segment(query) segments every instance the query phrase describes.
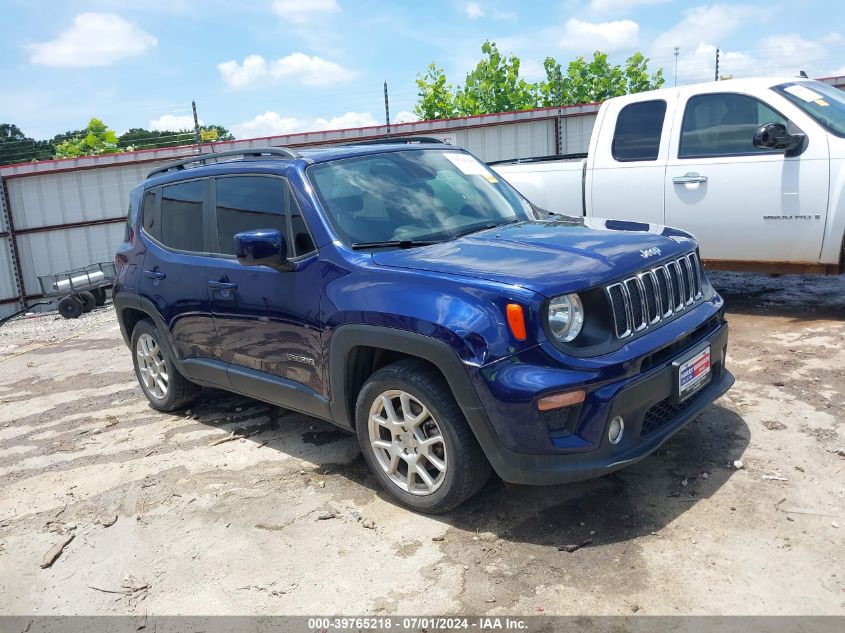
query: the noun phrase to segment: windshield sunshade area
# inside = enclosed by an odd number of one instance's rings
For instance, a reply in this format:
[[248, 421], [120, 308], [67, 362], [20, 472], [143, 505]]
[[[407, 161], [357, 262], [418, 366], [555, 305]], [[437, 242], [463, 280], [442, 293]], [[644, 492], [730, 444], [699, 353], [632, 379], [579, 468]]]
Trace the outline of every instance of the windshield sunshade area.
[[801, 82], [792, 82], [776, 86], [774, 90], [795, 104], [826, 129], [838, 137], [845, 137], [845, 93], [838, 89], [818, 81], [803, 81]]
[[410, 247], [420, 243], [450, 239], [456, 236], [498, 225], [533, 218], [529, 205], [485, 165], [469, 154], [450, 150], [406, 150], [339, 160], [314, 165], [308, 168], [308, 174], [332, 224], [342, 241], [353, 246], [387, 247], [392, 246]]

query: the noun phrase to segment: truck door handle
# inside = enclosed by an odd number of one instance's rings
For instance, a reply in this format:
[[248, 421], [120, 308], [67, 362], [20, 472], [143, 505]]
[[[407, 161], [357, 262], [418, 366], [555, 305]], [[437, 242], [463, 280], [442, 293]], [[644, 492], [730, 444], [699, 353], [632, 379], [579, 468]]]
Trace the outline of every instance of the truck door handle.
[[207, 283], [210, 288], [217, 290], [231, 290], [237, 288], [237, 283], [233, 282], [225, 281], [208, 281]]
[[684, 176], [673, 177], [673, 184], [700, 184], [707, 183], [709, 179], [705, 176], [702, 176], [696, 173], [686, 173]]
[[166, 274], [156, 269], [152, 270], [147, 270], [143, 271], [144, 277], [155, 280], [161, 280], [166, 278]]

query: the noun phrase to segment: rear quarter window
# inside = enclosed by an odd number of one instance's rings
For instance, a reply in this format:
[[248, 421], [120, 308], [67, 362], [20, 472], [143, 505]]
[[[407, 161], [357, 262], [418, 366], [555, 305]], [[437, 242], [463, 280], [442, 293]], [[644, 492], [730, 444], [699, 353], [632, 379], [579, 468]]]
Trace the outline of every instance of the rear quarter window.
[[611, 150], [613, 158], [619, 162], [644, 161], [655, 161], [658, 157], [660, 142], [667, 106], [665, 100], [654, 100], [630, 104], [623, 107], [617, 118]]

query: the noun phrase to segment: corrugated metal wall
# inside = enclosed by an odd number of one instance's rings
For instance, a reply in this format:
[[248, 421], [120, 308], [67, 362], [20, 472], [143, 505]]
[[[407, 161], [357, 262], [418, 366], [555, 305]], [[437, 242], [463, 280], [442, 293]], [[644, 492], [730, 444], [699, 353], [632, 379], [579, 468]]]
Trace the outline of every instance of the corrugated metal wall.
[[[153, 169], [176, 158], [193, 154], [197, 148], [190, 146], [93, 157], [0, 167], [0, 177], [7, 191], [20, 261], [24, 294], [32, 298], [40, 294], [37, 277], [112, 259], [123, 234], [129, 191]], [[441, 121], [420, 122], [391, 126], [393, 136], [412, 135], [433, 136], [467, 149], [486, 161], [556, 154], [557, 109], [545, 109]], [[308, 147], [382, 136], [387, 132], [385, 125], [371, 128], [317, 132], [214, 144], [216, 151], [272, 146]], [[561, 153], [586, 152], [598, 106], [588, 105], [566, 108], [560, 120]], [[18, 304], [7, 300], [18, 296], [9, 237], [2, 236], [9, 231], [0, 218], [0, 317], [18, 309]]]

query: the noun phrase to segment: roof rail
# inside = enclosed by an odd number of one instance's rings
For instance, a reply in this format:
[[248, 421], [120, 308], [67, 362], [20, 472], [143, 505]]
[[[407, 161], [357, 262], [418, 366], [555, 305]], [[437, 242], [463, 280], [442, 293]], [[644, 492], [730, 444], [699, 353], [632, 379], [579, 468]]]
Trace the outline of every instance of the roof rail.
[[267, 147], [265, 148], [249, 148], [241, 150], [230, 150], [216, 153], [214, 152], [197, 155], [171, 163], [152, 171], [147, 176], [147, 178], [179, 170], [185, 170], [187, 165], [198, 162], [205, 164], [207, 160], [236, 156], [241, 156], [245, 158], [260, 158], [264, 156], [287, 158], [300, 158], [301, 154], [291, 149], [280, 147]]
[[434, 137], [416, 136], [407, 136], [403, 137], [387, 137], [362, 141], [353, 141], [341, 144], [344, 146], [361, 145], [392, 144], [411, 144], [428, 143], [447, 144], [442, 140]]

